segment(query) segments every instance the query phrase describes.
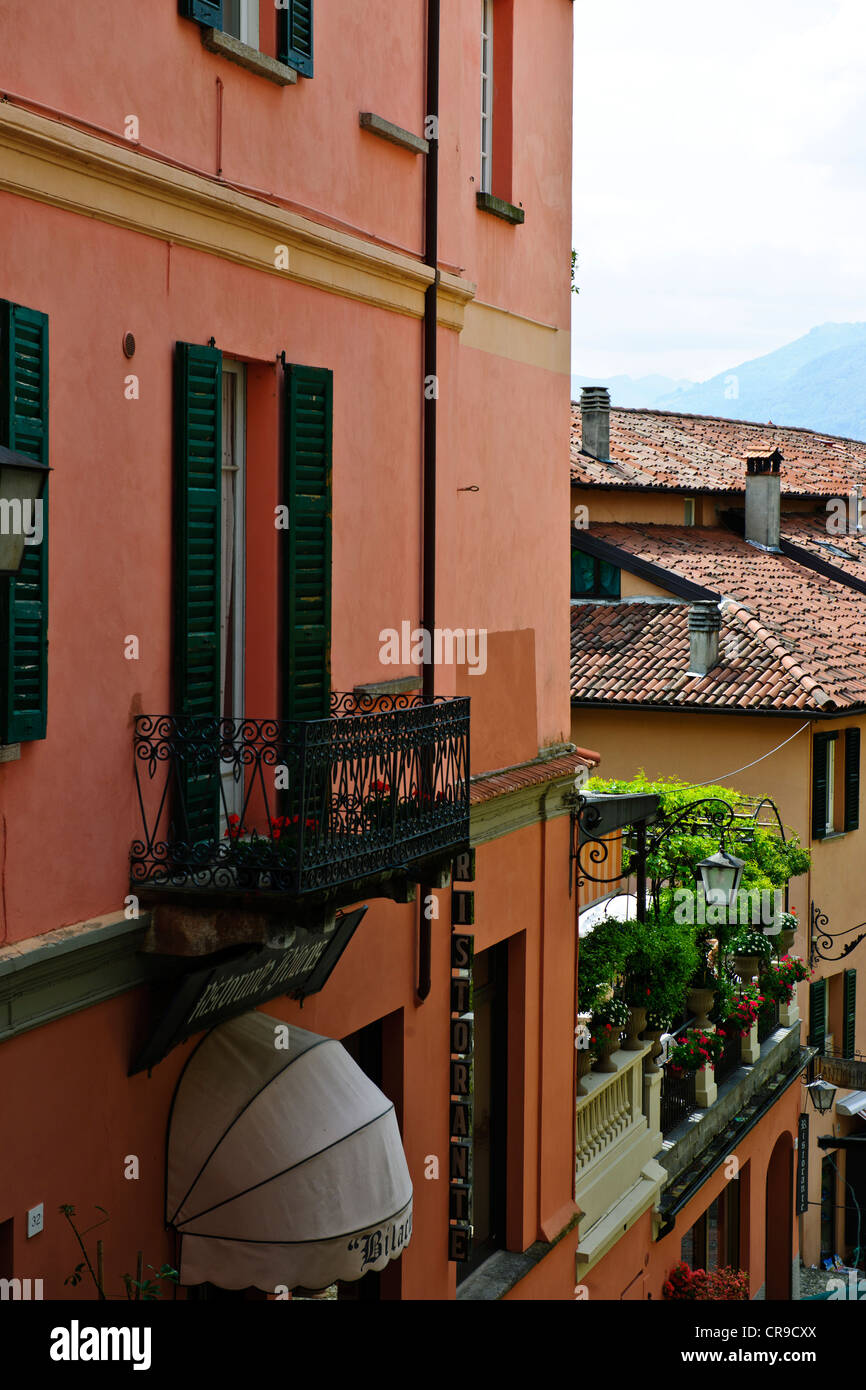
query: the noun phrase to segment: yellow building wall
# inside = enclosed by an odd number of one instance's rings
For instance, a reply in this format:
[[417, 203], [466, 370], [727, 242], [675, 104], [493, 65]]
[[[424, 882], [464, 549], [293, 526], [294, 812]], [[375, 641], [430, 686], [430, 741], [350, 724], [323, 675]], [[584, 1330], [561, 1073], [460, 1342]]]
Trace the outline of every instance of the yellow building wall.
[[[839, 939], [826, 953], [838, 958], [844, 946], [866, 928], [866, 809], [861, 800], [861, 828], [825, 840], [811, 841], [812, 734], [859, 726], [863, 750], [864, 715], [825, 721], [802, 717], [780, 718], [579, 708], [572, 711], [572, 738], [576, 743], [602, 751], [601, 773], [607, 778], [633, 778], [642, 768], [651, 779], [674, 776], [691, 783], [718, 783], [752, 795], [768, 795], [775, 801], [787, 831], [794, 830], [812, 853], [812, 869], [790, 883], [790, 904], [797, 912], [800, 925], [792, 951], [809, 962], [810, 950], [809, 929], [811, 905], [828, 917], [827, 930]], [[819, 1262], [820, 1253], [821, 1150], [816, 1147], [817, 1136], [837, 1132], [866, 1132], [861, 1121], [846, 1121], [834, 1111], [822, 1118], [810, 1106], [809, 1209], [801, 1219], [801, 1252], [806, 1265]], [[866, 939], [842, 959], [816, 961], [812, 979], [828, 977], [829, 1028], [838, 1048], [841, 1044], [842, 971], [857, 969], [858, 990], [855, 1048], [866, 1056]], [[808, 1039], [809, 987], [805, 982], [799, 989], [802, 1042]], [[839, 1170], [836, 1202], [844, 1205], [845, 1154], [841, 1150], [831, 1154]], [[842, 1253], [844, 1212], [837, 1211], [837, 1249]], [[866, 752], [860, 778], [866, 784]], [[837, 1100], [850, 1093], [840, 1089]]]

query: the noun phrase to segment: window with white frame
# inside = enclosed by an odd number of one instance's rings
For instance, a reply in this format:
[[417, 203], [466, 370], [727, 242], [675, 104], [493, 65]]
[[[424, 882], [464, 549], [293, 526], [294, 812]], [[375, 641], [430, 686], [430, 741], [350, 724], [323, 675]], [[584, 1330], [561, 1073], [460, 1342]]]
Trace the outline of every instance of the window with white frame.
[[493, 90], [493, 0], [482, 0], [481, 39], [481, 154], [480, 191], [488, 193], [492, 191], [492, 122]]
[[827, 740], [825, 752], [826, 798], [825, 821], [825, 833], [830, 834], [834, 829], [836, 741]]
[[257, 49], [259, 45], [259, 0], [223, 0], [223, 16], [222, 27], [224, 32]]

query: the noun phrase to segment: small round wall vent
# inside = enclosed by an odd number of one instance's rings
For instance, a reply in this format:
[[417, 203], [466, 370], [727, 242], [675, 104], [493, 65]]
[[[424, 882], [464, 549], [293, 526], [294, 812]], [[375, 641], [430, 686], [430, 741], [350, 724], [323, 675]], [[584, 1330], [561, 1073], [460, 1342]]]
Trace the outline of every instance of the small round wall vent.
[[123, 350], [126, 357], [131, 358], [135, 355], [136, 343], [134, 335], [130, 332], [126, 332], [123, 338]]

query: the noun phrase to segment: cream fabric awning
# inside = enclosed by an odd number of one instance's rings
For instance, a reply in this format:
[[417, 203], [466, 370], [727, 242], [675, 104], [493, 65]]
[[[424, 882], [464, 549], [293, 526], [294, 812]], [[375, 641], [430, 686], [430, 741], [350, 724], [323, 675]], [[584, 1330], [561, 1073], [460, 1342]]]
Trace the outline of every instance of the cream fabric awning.
[[181, 1234], [180, 1283], [187, 1285], [208, 1281], [229, 1290], [251, 1286], [273, 1293], [278, 1286], [324, 1288], [338, 1279], [353, 1280], [399, 1256], [410, 1240], [412, 1219], [412, 1186], [392, 1102], [369, 1080], [338, 1041], [306, 1032], [258, 1011], [238, 1016], [208, 1033], [189, 1059], [177, 1085], [170, 1118], [167, 1153], [166, 1216]]
[[850, 1117], [859, 1116], [866, 1118], [866, 1091], [854, 1091], [846, 1096], [836, 1100], [836, 1112]]

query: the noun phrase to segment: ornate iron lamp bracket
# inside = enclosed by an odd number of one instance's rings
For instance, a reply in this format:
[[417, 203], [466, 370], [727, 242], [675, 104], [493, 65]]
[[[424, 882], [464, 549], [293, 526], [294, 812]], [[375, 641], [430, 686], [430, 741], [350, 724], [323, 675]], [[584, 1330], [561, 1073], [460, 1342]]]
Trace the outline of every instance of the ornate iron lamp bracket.
[[[818, 960], [829, 962], [840, 961], [849, 955], [866, 936], [866, 922], [851, 927], [835, 933], [829, 931], [829, 915], [820, 910], [816, 903], [810, 902], [810, 966], [814, 967]], [[840, 938], [854, 932], [860, 932], [853, 940], [842, 946], [837, 956], [827, 953], [840, 944]]]

